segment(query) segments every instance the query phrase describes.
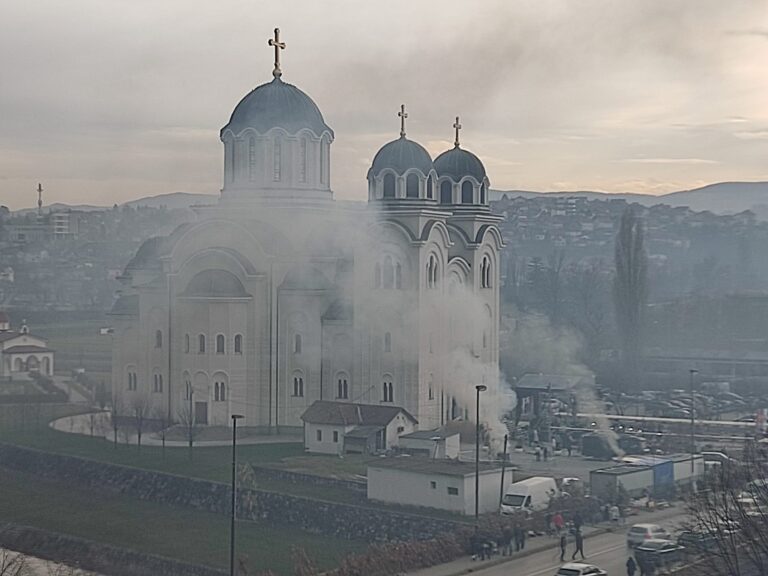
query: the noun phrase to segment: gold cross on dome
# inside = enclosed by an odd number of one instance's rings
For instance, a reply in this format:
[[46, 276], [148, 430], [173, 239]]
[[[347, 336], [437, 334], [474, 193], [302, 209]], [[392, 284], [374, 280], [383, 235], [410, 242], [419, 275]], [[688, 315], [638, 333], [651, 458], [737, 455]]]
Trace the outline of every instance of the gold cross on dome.
[[279, 78], [282, 74], [280, 66], [280, 50], [286, 48], [285, 42], [280, 42], [280, 32], [279, 28], [274, 28], [274, 39], [269, 39], [268, 45], [274, 47], [275, 55], [275, 60], [274, 64], [273, 75], [275, 78]]
[[454, 143], [455, 147], [459, 147], [460, 144], [459, 139], [459, 132], [462, 127], [459, 117], [457, 115], [455, 123], [454, 122], [453, 126], [455, 129], [455, 141]]
[[405, 105], [401, 103], [401, 111], [397, 113], [401, 120], [401, 124], [400, 135], [401, 137], [405, 137], [406, 133], [405, 128], [405, 121], [408, 115], [405, 109]]

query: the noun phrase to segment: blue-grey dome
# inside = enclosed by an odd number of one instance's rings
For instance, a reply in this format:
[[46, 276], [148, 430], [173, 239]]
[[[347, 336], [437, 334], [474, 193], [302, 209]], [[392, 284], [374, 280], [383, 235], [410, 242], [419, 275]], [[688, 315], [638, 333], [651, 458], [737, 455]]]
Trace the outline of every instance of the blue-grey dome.
[[478, 157], [471, 153], [457, 146], [452, 149], [444, 152], [437, 157], [434, 162], [435, 169], [440, 177], [446, 176], [457, 182], [466, 176], [471, 176], [481, 184], [486, 177], [486, 172], [484, 166]]
[[237, 135], [247, 128], [252, 128], [262, 135], [274, 127], [280, 127], [293, 135], [303, 129], [309, 129], [319, 136], [327, 131], [333, 136], [333, 131], [325, 122], [319, 109], [309, 96], [295, 86], [284, 82], [279, 77], [268, 83], [258, 86], [243, 98], [234, 109], [229, 122], [221, 131], [222, 135], [227, 129]]
[[388, 168], [394, 170], [399, 176], [412, 168], [417, 168], [426, 176], [433, 168], [433, 162], [428, 152], [419, 144], [402, 136], [400, 138], [384, 145], [375, 156], [371, 167], [368, 173], [369, 177], [377, 175], [383, 170]]

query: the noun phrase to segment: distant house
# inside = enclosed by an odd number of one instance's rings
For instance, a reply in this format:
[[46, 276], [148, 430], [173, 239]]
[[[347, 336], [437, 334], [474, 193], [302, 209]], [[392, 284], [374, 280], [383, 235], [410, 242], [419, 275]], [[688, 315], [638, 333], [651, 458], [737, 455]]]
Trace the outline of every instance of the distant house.
[[10, 378], [17, 376], [25, 375], [29, 372], [37, 372], [47, 376], [52, 376], [54, 367], [54, 351], [48, 348], [46, 340], [31, 335], [25, 322], [18, 331], [11, 329], [10, 320], [5, 312], [0, 311], [0, 378]]
[[[369, 500], [398, 504], [428, 507], [451, 511], [465, 515], [474, 515], [475, 481], [475, 464], [453, 460], [438, 460], [416, 457], [395, 457], [378, 460], [368, 465], [367, 472], [367, 496]], [[502, 475], [502, 467], [482, 462], [479, 467], [478, 501], [480, 514], [498, 510]], [[504, 490], [513, 482], [513, 469], [507, 468], [504, 477]]]
[[457, 432], [447, 432], [438, 428], [437, 430], [423, 430], [417, 431], [407, 434], [401, 435], [399, 439], [399, 446], [402, 451], [408, 453], [415, 455], [420, 455], [435, 459], [458, 459], [460, 448], [460, 434]]
[[397, 446], [399, 436], [413, 432], [418, 422], [408, 411], [401, 407], [328, 401], [315, 401], [301, 416], [304, 426], [304, 442], [306, 451], [317, 453], [338, 454], [347, 452], [372, 453], [383, 450], [388, 450]]

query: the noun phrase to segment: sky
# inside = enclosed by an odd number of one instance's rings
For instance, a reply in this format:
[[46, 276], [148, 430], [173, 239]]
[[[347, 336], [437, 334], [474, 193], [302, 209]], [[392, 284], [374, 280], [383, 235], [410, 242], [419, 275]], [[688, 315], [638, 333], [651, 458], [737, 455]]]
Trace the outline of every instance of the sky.
[[44, 183], [44, 201], [109, 205], [146, 196], [175, 192], [216, 193], [221, 189], [223, 148], [218, 136], [238, 101], [253, 88], [272, 79], [273, 50], [266, 44], [274, 27], [281, 27], [283, 80], [300, 86], [317, 103], [337, 137], [332, 147], [332, 186], [338, 199], [366, 199], [365, 174], [377, 149], [399, 135], [398, 107], [404, 102], [408, 110], [408, 137], [421, 143], [435, 156], [452, 145], [454, 117], [461, 116], [463, 145], [484, 160], [493, 189], [594, 190], [658, 194], [723, 181], [768, 180], [768, 0], [375, 0], [282, 0], [275, 2], [228, 0], [27, 0], [3, 4], [0, 32], [0, 203], [14, 209], [35, 205], [37, 182]]

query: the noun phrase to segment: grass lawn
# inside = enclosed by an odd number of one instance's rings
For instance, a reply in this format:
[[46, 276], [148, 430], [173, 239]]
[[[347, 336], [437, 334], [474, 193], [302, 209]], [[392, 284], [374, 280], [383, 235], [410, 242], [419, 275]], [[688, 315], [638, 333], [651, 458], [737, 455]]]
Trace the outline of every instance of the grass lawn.
[[[80, 491], [0, 468], [0, 520], [27, 525], [145, 552], [223, 568], [228, 567], [229, 523], [228, 517], [147, 502], [123, 496]], [[331, 568], [346, 554], [364, 550], [366, 543], [332, 539], [272, 525], [243, 522], [238, 525], [237, 554], [249, 558], [248, 566], [260, 570], [271, 569], [280, 574], [292, 575], [291, 546], [301, 547], [323, 568]]]

